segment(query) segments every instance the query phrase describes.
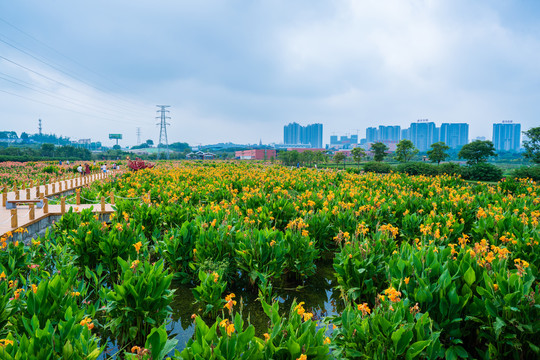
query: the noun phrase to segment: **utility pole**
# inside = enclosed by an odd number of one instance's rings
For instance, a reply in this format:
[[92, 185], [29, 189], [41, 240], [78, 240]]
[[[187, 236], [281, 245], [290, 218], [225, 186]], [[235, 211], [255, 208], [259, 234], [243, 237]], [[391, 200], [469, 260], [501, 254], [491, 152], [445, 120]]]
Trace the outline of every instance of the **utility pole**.
[[42, 134], [42, 121], [43, 120], [39, 119], [39, 128], [38, 126], [39, 132], [40, 137]]
[[167, 134], [166, 129], [166, 125], [171, 125], [165, 121], [171, 118], [165, 115], [169, 112], [166, 108], [171, 106], [167, 105], [155, 105], [161, 109], [156, 112], [160, 112], [160, 117], [156, 117], [156, 119], [160, 119], [160, 123], [157, 123], [157, 125], [160, 125], [160, 133], [158, 145], [158, 151], [157, 158], [159, 161], [161, 150], [162, 152], [160, 145], [165, 145], [167, 159], [169, 159], [169, 152]]
[[141, 133], [141, 128], [139, 127], [137, 127], [137, 145], [140, 145], [141, 143], [140, 137]]

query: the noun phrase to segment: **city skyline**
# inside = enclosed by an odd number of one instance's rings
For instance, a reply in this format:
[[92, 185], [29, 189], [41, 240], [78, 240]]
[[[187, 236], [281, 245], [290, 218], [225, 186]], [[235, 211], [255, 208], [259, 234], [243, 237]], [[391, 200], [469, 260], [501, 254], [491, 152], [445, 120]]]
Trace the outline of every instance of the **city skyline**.
[[90, 138], [110, 146], [115, 141], [106, 139], [109, 133], [123, 133], [122, 144], [136, 144], [138, 127], [142, 138], [158, 141], [155, 104], [171, 104], [169, 140], [194, 144], [230, 141], [237, 143], [278, 143], [282, 137], [281, 126], [294, 122], [323, 124], [326, 134], [324, 142], [335, 132], [360, 135], [372, 125], [398, 125], [404, 127], [419, 118], [427, 118], [437, 123], [468, 122], [470, 138], [492, 135], [485, 125], [510, 120], [521, 124], [522, 131], [538, 125], [540, 69], [540, 3], [536, 1], [509, 2], [482, 0], [471, 2], [465, 0], [358, 2], [346, 0], [312, 2], [303, 0], [294, 3], [282, 1], [245, 3], [222, 1], [199, 2], [163, 0], [157, 7], [155, 2], [110, 1], [76, 2], [61, 0], [51, 4], [36, 0], [0, 3], [0, 129], [37, 132], [37, 119], [43, 119], [43, 132], [62, 134], [73, 139]]

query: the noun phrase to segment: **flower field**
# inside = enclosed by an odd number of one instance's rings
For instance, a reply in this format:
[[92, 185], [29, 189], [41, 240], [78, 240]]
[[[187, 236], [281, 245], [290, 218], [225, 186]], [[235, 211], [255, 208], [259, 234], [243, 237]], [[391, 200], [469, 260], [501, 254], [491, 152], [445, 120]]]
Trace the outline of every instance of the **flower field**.
[[[535, 182], [506, 180], [494, 185], [468, 182], [448, 176], [427, 177], [399, 175], [354, 174], [239, 163], [200, 163], [176, 162], [127, 173], [82, 189], [81, 196], [91, 200], [114, 193], [117, 213], [107, 222], [90, 212], [68, 213], [44, 236], [27, 245], [3, 237], [0, 254], [0, 359], [48, 358], [93, 359], [115, 356], [128, 359], [251, 359], [425, 359], [492, 358], [531, 359], [540, 357], [540, 288], [538, 271], [540, 263], [540, 187]], [[316, 278], [323, 263], [330, 261], [340, 304], [330, 316], [320, 316], [306, 304], [299, 289], [297, 299], [285, 306], [283, 288], [301, 288]], [[179, 284], [190, 289], [195, 303], [188, 320], [194, 330], [188, 342], [179, 344], [166, 333]], [[256, 305], [267, 318], [255, 328], [243, 303], [248, 296], [257, 297]]]

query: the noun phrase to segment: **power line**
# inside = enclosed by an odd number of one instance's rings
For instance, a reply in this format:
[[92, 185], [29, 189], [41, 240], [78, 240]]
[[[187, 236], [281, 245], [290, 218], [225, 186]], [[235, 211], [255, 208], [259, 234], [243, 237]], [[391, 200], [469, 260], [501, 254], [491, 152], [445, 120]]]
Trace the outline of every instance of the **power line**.
[[[4, 19], [0, 18], [1, 21], [50, 50], [73, 63], [82, 68], [94, 74], [103, 79], [112, 83], [118, 87], [128, 91], [131, 90], [113, 81], [108, 77], [102, 75], [93, 70], [50, 46], [14, 25]], [[30, 56], [37, 60], [62, 72], [69, 76], [74, 78], [98, 90], [103, 91], [103, 90], [81, 79], [74, 75], [71, 75], [64, 71], [50, 64], [50, 62], [55, 63], [59, 66], [64, 68], [66, 67], [44, 56], [40, 56], [49, 60], [49, 62], [43, 61], [27, 51], [31, 50], [22, 45], [18, 45], [28, 50], [25, 52], [18, 47], [5, 41], [1, 41], [6, 44]], [[139, 103], [136, 103], [129, 99], [115, 94], [113, 89], [104, 85], [105, 89], [113, 92], [113, 93], [109, 95], [114, 97], [121, 101], [138, 107], [142, 110], [145, 106]], [[8, 38], [11, 41], [16, 43], [18, 42]]]
[[[115, 85], [119, 87], [129, 91], [130, 90], [106, 77], [100, 74], [88, 67], [74, 59], [60, 52], [54, 48], [14, 25], [4, 19], [0, 18], [0, 22], [1, 21], [33, 40], [50, 50], [73, 63], [105, 80], [109, 81]], [[136, 104], [140, 107], [142, 105]], [[125, 101], [132, 102], [127, 100]]]
[[[114, 116], [119, 116], [120, 112], [115, 111], [115, 113], [111, 113], [111, 109], [106, 107], [89, 104], [87, 104], [77, 99], [64, 95], [56, 93], [50, 90], [43, 87], [38, 86], [7, 74], [0, 72], [0, 79], [4, 80], [22, 87], [24, 87], [37, 92], [75, 105], [84, 107], [90, 110], [98, 112], [105, 115]], [[5, 75], [11, 79], [7, 79]]]
[[166, 149], [166, 152], [167, 160], [169, 160], [169, 152], [167, 134], [166, 129], [166, 125], [171, 125], [165, 121], [168, 119], [170, 119], [170, 117], [166, 116], [166, 112], [167, 114], [169, 111], [165, 109], [171, 106], [167, 105], [155, 105], [161, 109], [156, 112], [162, 113], [161, 114], [160, 118], [159, 116], [160, 121], [161, 122], [156, 125], [160, 125], [160, 133], [158, 145], [158, 150], [157, 159], [159, 160], [160, 159], [160, 155], [161, 149], [160, 145], [165, 145]]
[[132, 124], [131, 122], [116, 119], [90, 115], [82, 112], [67, 108], [51, 104], [38, 100], [34, 99], [21, 95], [17, 94], [4, 90], [0, 89], [0, 92], [2, 92], [10, 95], [28, 100], [34, 102], [46, 105], [55, 108], [60, 109], [66, 111], [68, 111], [82, 115], [96, 118], [109, 121], [120, 122]]
[[[5, 57], [1, 55], [0, 54], [0, 58], [28, 71], [37, 75], [45, 79], [57, 84], [68, 88], [71, 89], [76, 92], [82, 94], [82, 95], [91, 97], [83, 92], [69, 85], [62, 82], [49, 77], [41, 73], [36, 71], [16, 62]], [[139, 115], [139, 113], [134, 112], [132, 109], [128, 108], [125, 109], [128, 110], [135, 114]], [[15, 78], [9, 75], [7, 75], [13, 78]]]

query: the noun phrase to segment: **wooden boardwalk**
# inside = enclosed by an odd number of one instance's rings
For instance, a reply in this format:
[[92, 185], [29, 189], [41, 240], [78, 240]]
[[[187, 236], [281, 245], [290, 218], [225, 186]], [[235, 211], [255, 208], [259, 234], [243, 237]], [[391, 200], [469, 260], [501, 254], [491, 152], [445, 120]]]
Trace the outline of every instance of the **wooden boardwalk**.
[[[76, 212], [93, 207], [93, 212], [107, 214], [113, 213], [114, 210], [111, 204], [105, 204], [103, 200], [97, 204], [65, 204], [49, 205], [47, 198], [60, 196], [68, 192], [75, 192], [81, 187], [91, 183], [119, 173], [119, 171], [109, 171], [106, 173], [96, 173], [81, 177], [62, 178], [50, 184], [43, 185], [7, 192], [5, 189], [2, 195], [2, 203], [0, 209], [0, 238], [9, 232], [13, 233], [20, 228], [27, 228], [51, 216], [58, 216], [72, 209]], [[17, 204], [16, 209], [6, 209], [7, 200], [37, 200], [42, 198], [44, 205], [41, 209], [33, 204]]]

